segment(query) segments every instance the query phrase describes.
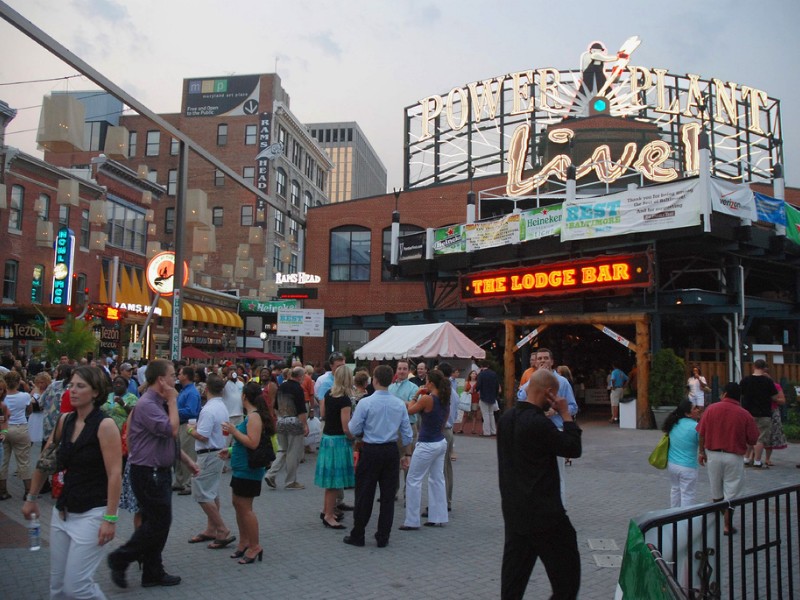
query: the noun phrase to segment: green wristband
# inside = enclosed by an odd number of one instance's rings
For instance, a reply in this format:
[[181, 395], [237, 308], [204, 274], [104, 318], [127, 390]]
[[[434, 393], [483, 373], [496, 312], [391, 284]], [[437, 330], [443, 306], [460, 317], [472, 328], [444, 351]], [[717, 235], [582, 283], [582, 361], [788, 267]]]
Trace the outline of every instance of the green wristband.
[[104, 520], [110, 523], [116, 523], [119, 519], [118, 515], [103, 515], [103, 520]]
[[8, 433], [8, 429], [2, 429], [4, 430], [0, 430], [0, 434], [6, 434]]

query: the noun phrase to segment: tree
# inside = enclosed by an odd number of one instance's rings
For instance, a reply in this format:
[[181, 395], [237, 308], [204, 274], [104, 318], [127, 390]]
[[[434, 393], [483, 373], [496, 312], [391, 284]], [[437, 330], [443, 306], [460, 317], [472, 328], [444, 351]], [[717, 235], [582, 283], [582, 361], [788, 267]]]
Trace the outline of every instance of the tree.
[[57, 363], [60, 356], [66, 356], [72, 359], [78, 359], [84, 357], [90, 352], [95, 352], [98, 341], [94, 334], [91, 322], [69, 316], [65, 321], [60, 330], [56, 331], [51, 328], [49, 321], [45, 330], [45, 352], [50, 363]]
[[663, 348], [654, 354], [651, 368], [648, 386], [648, 397], [652, 407], [669, 406], [677, 406], [687, 395], [687, 381], [684, 361], [669, 348]]

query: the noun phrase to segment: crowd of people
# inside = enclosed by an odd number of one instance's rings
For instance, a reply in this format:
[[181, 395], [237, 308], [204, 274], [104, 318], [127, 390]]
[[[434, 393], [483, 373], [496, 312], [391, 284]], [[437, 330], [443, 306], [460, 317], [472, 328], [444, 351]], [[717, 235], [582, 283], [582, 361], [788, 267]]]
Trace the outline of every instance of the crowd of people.
[[[214, 550], [229, 548], [240, 564], [252, 564], [264, 558], [253, 501], [266, 486], [291, 490], [306, 489], [296, 475], [309, 450], [317, 454], [313, 482], [321, 491], [320, 521], [325, 528], [344, 530], [345, 512], [353, 511], [353, 523], [343, 543], [362, 547], [379, 489], [379, 514], [374, 537], [379, 548], [387, 547], [392, 533], [395, 502], [402, 492], [405, 512], [400, 532], [447, 525], [452, 508], [454, 437], [470, 422], [474, 434], [480, 419], [482, 436], [496, 436], [505, 537], [501, 584], [503, 598], [521, 598], [536, 561], [541, 557], [557, 597], [577, 597], [581, 565], [575, 532], [567, 517], [564, 466], [581, 455], [581, 431], [574, 421], [578, 411], [569, 368], [556, 366], [550, 349], [537, 348], [517, 390], [517, 404], [501, 411], [499, 377], [485, 360], [465, 374], [461, 402], [457, 383], [461, 373], [446, 362], [413, 364], [407, 360], [353, 372], [340, 352], [331, 354], [322, 373], [298, 363], [257, 368], [229, 363], [201, 367], [157, 359], [145, 364], [61, 360], [51, 372], [46, 366], [31, 374], [16, 365], [0, 375], [0, 414], [4, 453], [0, 475], [0, 499], [10, 499], [6, 483], [12, 455], [25, 488], [23, 516], [40, 515], [39, 495], [51, 490], [57, 498], [51, 517], [51, 594], [57, 596], [105, 598], [93, 575], [105, 556], [115, 585], [126, 588], [128, 565], [138, 562], [143, 587], [178, 585], [182, 578], [167, 571], [161, 559], [172, 521], [172, 494], [191, 495], [202, 512], [204, 526], [187, 540]], [[774, 410], [783, 401], [781, 389], [769, 378], [763, 361], [756, 361], [753, 374], [725, 387], [721, 402], [705, 406], [706, 380], [695, 367], [687, 385], [687, 396], [665, 422], [664, 431], [671, 437], [668, 459], [672, 507], [695, 504], [698, 467], [707, 466], [714, 501], [733, 498], [741, 491], [744, 466], [768, 467], [761, 453], [774, 445]], [[106, 548], [115, 538], [119, 508], [134, 514], [134, 530], [130, 538], [107, 555]], [[223, 472], [229, 470], [236, 530], [226, 524], [221, 512]], [[44, 449], [57, 445], [55, 468], [31, 464], [31, 445], [40, 443]], [[628, 382], [625, 373], [608, 378], [616, 390]], [[253, 456], [265, 447], [270, 460], [256, 464]], [[354, 505], [344, 502], [345, 489], [353, 489]], [[534, 505], [537, 519], [519, 519]], [[728, 514], [724, 533], [737, 533]], [[311, 430], [314, 420], [321, 430], [316, 438]], [[427, 508], [421, 503], [427, 483]]]

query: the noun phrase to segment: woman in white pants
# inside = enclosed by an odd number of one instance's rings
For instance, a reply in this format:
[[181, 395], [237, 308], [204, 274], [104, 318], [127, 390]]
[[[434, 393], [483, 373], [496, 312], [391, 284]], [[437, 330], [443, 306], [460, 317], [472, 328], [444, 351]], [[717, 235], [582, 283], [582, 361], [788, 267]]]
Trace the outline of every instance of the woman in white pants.
[[702, 408], [694, 404], [688, 399], [684, 399], [674, 411], [668, 415], [663, 427], [664, 433], [668, 434], [670, 440], [668, 458], [668, 470], [670, 474], [671, 486], [671, 507], [683, 507], [692, 505], [696, 503], [696, 485], [699, 467], [697, 460], [699, 435], [696, 430], [697, 424]]
[[[48, 443], [58, 439], [60, 443], [57, 453], [59, 469], [66, 469], [63, 489], [51, 516], [50, 541], [51, 553], [50, 598], [82, 598], [105, 599], [105, 595], [94, 581], [94, 574], [105, 553], [106, 546], [115, 536], [121, 481], [122, 460], [120, 431], [112, 419], [104, 415], [99, 408], [108, 397], [108, 383], [104, 372], [97, 367], [81, 366], [74, 370], [69, 386], [73, 412], [61, 417]], [[30, 519], [32, 514], [41, 515], [37, 495], [46, 478], [42, 472], [35, 470], [30, 493], [26, 496], [22, 511], [26, 519]]]
[[418, 438], [411, 460], [406, 481], [406, 508], [404, 524], [398, 529], [406, 531], [419, 529], [421, 520], [421, 509], [422, 483], [427, 475], [428, 481], [428, 519], [426, 526], [442, 526], [448, 521], [447, 502], [444, 474], [444, 460], [447, 447], [444, 431], [448, 416], [451, 399], [451, 381], [438, 370], [434, 369], [428, 375], [426, 386], [428, 393], [420, 396], [408, 405], [408, 414], [419, 414], [421, 421]]

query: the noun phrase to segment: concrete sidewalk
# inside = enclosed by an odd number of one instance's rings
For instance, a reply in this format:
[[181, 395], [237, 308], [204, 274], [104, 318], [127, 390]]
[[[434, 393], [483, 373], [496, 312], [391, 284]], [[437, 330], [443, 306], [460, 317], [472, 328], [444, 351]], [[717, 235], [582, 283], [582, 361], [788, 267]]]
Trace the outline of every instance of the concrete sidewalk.
[[[264, 549], [264, 562], [243, 566], [228, 558], [230, 551], [211, 551], [202, 544], [189, 545], [186, 540], [204, 527], [204, 515], [190, 496], [174, 496], [174, 520], [165, 553], [166, 570], [184, 578], [178, 587], [141, 589], [135, 564], [128, 570], [129, 588], [121, 591], [113, 586], [105, 563], [98, 569], [97, 580], [109, 598], [161, 598], [198, 600], [257, 596], [275, 599], [397, 599], [430, 598], [459, 600], [498, 597], [503, 540], [503, 526], [497, 482], [495, 439], [456, 435], [454, 507], [447, 527], [405, 532], [396, 530], [403, 520], [402, 500], [396, 504], [394, 531], [387, 549], [377, 549], [373, 538], [378, 504], [367, 532], [367, 547], [355, 548], [342, 544], [343, 531], [324, 529], [318, 517], [322, 504], [323, 491], [313, 486], [314, 457], [308, 455], [297, 476], [307, 489], [294, 491], [278, 490], [263, 487], [262, 496], [255, 501]], [[646, 459], [661, 435], [658, 431], [621, 430], [598, 416], [596, 420], [582, 419], [584, 451], [566, 470], [569, 515], [576, 529], [582, 556], [581, 599], [606, 600], [613, 598], [629, 521], [635, 515], [669, 506], [668, 472], [651, 468]], [[48, 598], [49, 550], [47, 543], [51, 502], [42, 503], [44, 548], [38, 553], [29, 552], [21, 513], [22, 482], [13, 478], [8, 481], [12, 499], [0, 503], [0, 588], [4, 597], [25, 599]], [[749, 494], [800, 482], [800, 445], [792, 443], [788, 449], [774, 452], [775, 468], [746, 471], [745, 492]], [[543, 567], [537, 564], [525, 598], [546, 598], [552, 593]], [[235, 532], [236, 526], [226, 474], [222, 496], [223, 517]], [[112, 549], [125, 541], [132, 531], [132, 518], [123, 512]], [[698, 500], [710, 500], [707, 476], [701, 468], [698, 484]], [[349, 513], [343, 522], [349, 527], [353, 520]], [[352, 492], [345, 493], [351, 503]]]

